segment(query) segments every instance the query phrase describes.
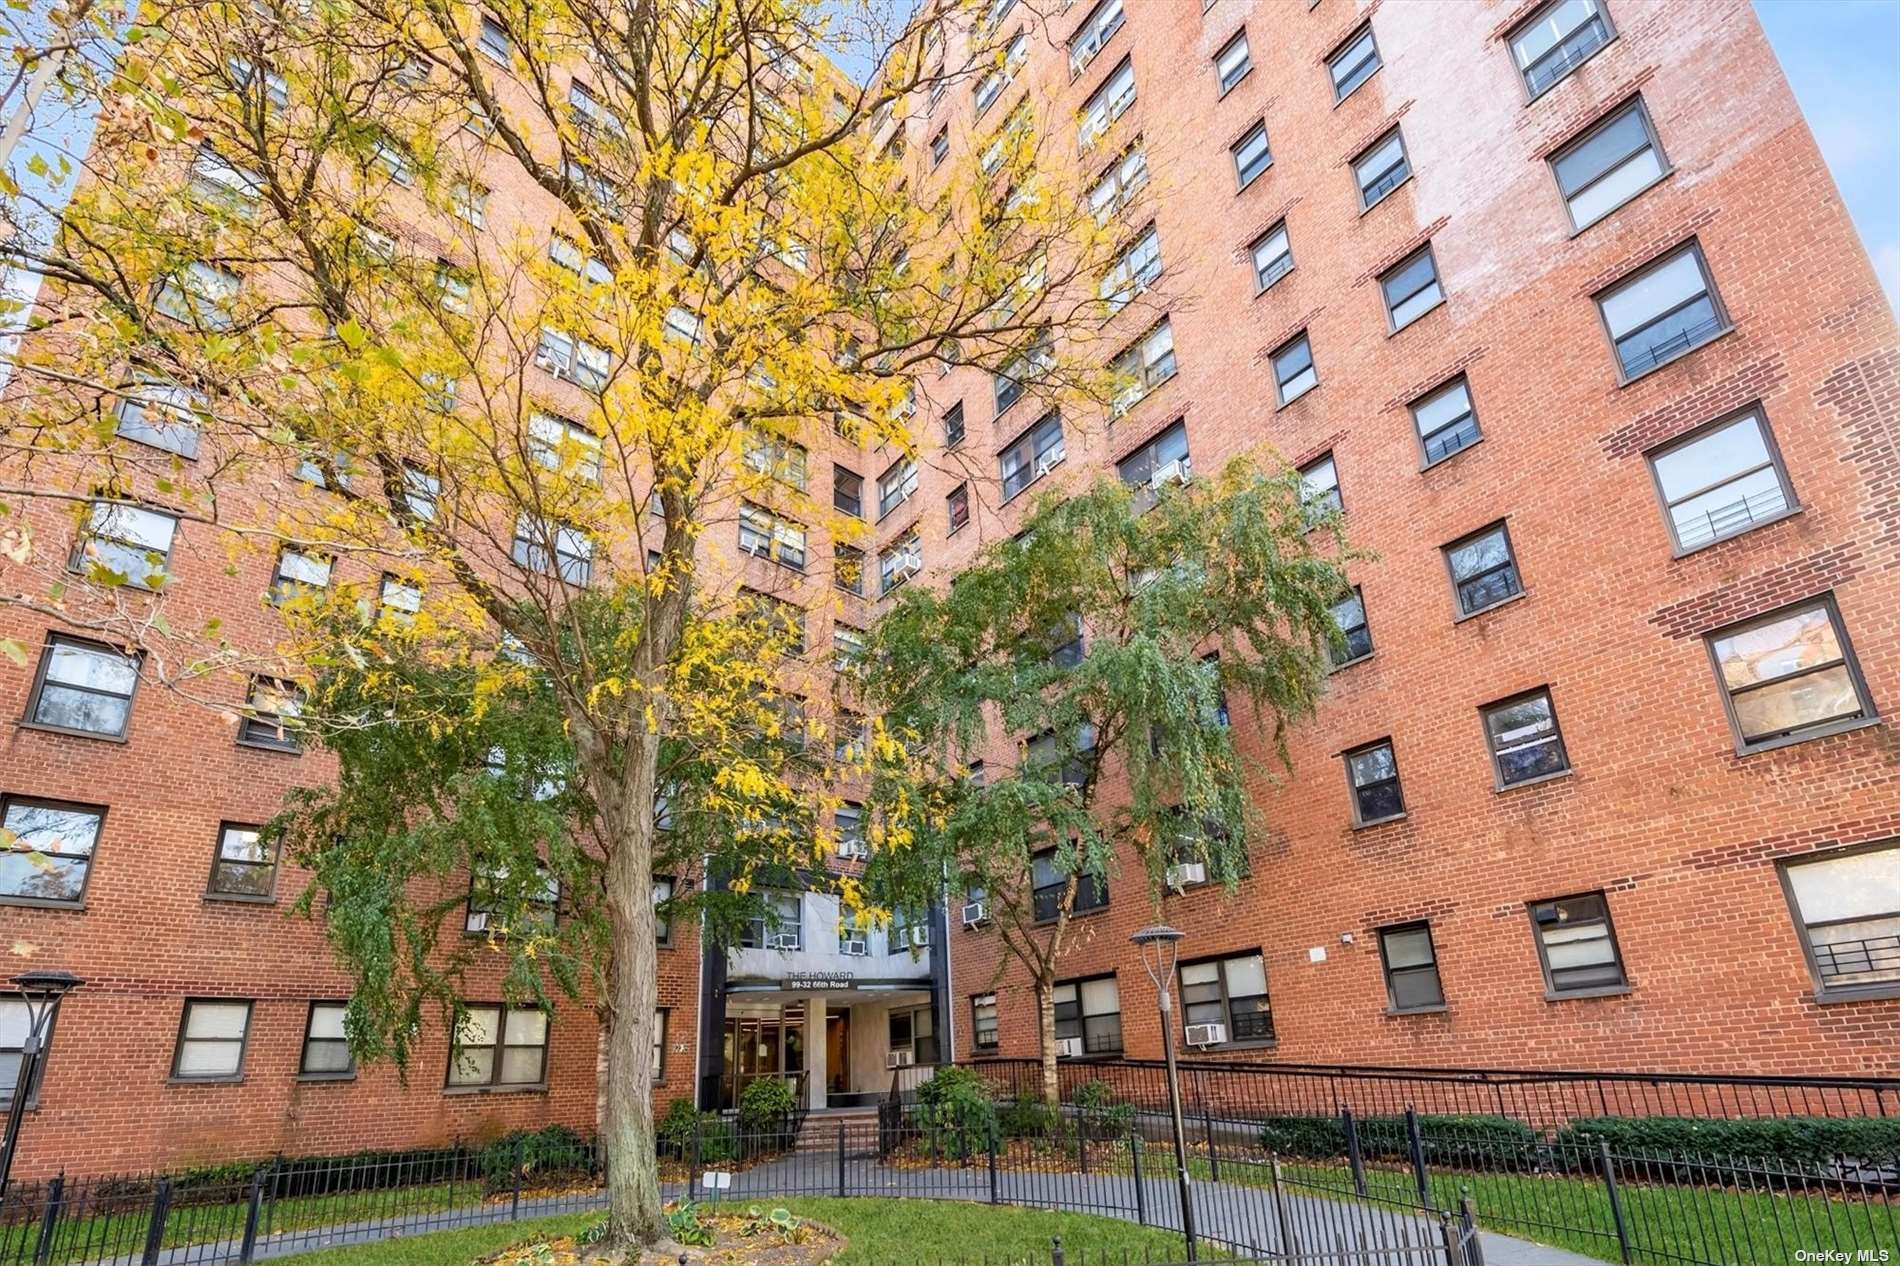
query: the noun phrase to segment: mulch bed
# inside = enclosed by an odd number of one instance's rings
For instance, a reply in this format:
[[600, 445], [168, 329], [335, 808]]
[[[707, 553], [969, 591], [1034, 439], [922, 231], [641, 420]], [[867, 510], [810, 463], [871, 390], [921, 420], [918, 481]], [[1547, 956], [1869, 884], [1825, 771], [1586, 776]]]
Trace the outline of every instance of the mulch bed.
[[757, 1221], [745, 1215], [704, 1212], [701, 1220], [715, 1232], [712, 1246], [674, 1246], [646, 1251], [636, 1260], [618, 1252], [604, 1252], [568, 1236], [518, 1245], [477, 1260], [470, 1266], [682, 1266], [817, 1266], [830, 1262], [848, 1242], [827, 1227], [801, 1218], [796, 1236], [790, 1240], [773, 1230], [757, 1230]]
[[[1074, 1140], [1059, 1143], [1023, 1138], [1004, 1140], [997, 1152], [998, 1169], [1055, 1173], [1100, 1172], [1117, 1163], [1127, 1164], [1127, 1145], [1119, 1141], [1090, 1141], [1086, 1146], [1087, 1163], [1085, 1167]], [[988, 1167], [988, 1151], [979, 1151], [966, 1159], [959, 1159], [952, 1149], [939, 1142], [934, 1150], [928, 1139], [911, 1139], [894, 1150], [884, 1163], [894, 1168], [925, 1169], [957, 1166], [980, 1169]]]

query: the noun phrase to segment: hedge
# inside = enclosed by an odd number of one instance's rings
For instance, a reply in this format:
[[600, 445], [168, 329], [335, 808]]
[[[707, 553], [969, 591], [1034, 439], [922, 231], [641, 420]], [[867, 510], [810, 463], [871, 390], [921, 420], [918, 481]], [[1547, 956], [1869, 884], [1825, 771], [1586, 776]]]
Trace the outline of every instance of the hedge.
[[1607, 1141], [1615, 1155], [1637, 1158], [1655, 1157], [1763, 1161], [1805, 1171], [1823, 1170], [1844, 1158], [1867, 1165], [1888, 1166], [1900, 1163], [1900, 1119], [1803, 1117], [1711, 1119], [1659, 1116], [1655, 1117], [1600, 1117], [1573, 1120], [1559, 1131], [1554, 1140], [1562, 1151], [1586, 1147], [1593, 1158], [1600, 1140]]
[[[1509, 1117], [1486, 1115], [1419, 1114], [1418, 1120], [1427, 1162], [1451, 1164], [1486, 1162], [1525, 1156], [1537, 1146], [1538, 1135], [1530, 1126]], [[1348, 1153], [1342, 1118], [1280, 1113], [1263, 1119], [1260, 1129], [1260, 1147], [1283, 1155], [1304, 1158], [1335, 1158]], [[1362, 1157], [1377, 1160], [1406, 1159], [1410, 1155], [1405, 1116], [1381, 1115], [1355, 1119]]]

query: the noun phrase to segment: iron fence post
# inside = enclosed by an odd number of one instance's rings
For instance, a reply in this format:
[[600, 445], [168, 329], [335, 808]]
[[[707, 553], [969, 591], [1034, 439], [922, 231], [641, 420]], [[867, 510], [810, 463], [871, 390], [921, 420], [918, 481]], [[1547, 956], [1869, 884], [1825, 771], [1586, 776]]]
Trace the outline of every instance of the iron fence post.
[[1137, 1131], [1131, 1128], [1129, 1140], [1138, 1225], [1144, 1226], [1148, 1224], [1141, 1163], [1140, 1137]]
[[1202, 1099], [1202, 1110], [1205, 1142], [1207, 1147], [1210, 1166], [1210, 1180], [1220, 1181], [1220, 1172], [1218, 1150], [1213, 1125], [1211, 1111], [1206, 1095], [1203, 1090]]
[[141, 1261], [143, 1266], [156, 1266], [161, 1252], [165, 1227], [169, 1212], [172, 1194], [172, 1180], [168, 1177], [160, 1179], [156, 1187]]
[[1362, 1149], [1356, 1120], [1349, 1107], [1341, 1107], [1341, 1117], [1350, 1173], [1356, 1194], [1362, 1198], [1367, 1195], [1367, 1186]]
[[1448, 1211], [1440, 1211], [1438, 1215], [1440, 1237], [1447, 1266], [1467, 1266], [1463, 1250], [1462, 1238], [1457, 1231], [1452, 1214]]
[[1465, 1254], [1462, 1266], [1484, 1266], [1482, 1242], [1479, 1232], [1474, 1204], [1467, 1188], [1460, 1200], [1460, 1220]]
[[46, 1266], [50, 1261], [58, 1220], [63, 1208], [64, 1190], [64, 1172], [60, 1171], [49, 1183], [47, 1195], [47, 1204], [42, 1216], [34, 1256], [35, 1266]]
[[1633, 1253], [1620, 1191], [1614, 1174], [1614, 1162], [1607, 1138], [1598, 1137], [1598, 1152], [1622, 1261], [1627, 1265], [1633, 1261]]
[[1428, 1209], [1433, 1206], [1420, 1127], [1415, 1107], [1408, 1105], [1405, 1116], [1409, 1153], [1414, 1172], [1415, 1182], [1421, 1206]]
[[259, 1166], [254, 1172], [248, 1191], [245, 1222], [239, 1257], [241, 1263], [249, 1264], [254, 1257], [262, 1205], [263, 1183], [263, 1167]]
[[1271, 1191], [1276, 1223], [1280, 1240], [1279, 1252], [1282, 1256], [1291, 1257], [1297, 1253], [1293, 1238], [1290, 1214], [1284, 1193], [1282, 1167], [1277, 1154], [1271, 1154], [1270, 1159]]
[[988, 1154], [987, 1161], [988, 1169], [989, 1201], [993, 1206], [1000, 1203], [998, 1180], [998, 1158], [999, 1142], [997, 1132], [993, 1131], [988, 1136]]
[[512, 1151], [512, 1187], [510, 1221], [518, 1221], [523, 1182], [523, 1141], [518, 1137], [515, 1141]]
[[838, 1126], [837, 1153], [837, 1193], [839, 1197], [844, 1197], [846, 1193], [847, 1180], [846, 1175], [846, 1126], [841, 1120]]
[[1088, 1170], [1087, 1154], [1086, 1149], [1089, 1130], [1089, 1120], [1086, 1109], [1078, 1108], [1076, 1122], [1077, 1145], [1078, 1149], [1078, 1162], [1081, 1173], [1087, 1174]]
[[1057, 1235], [1052, 1237], [1051, 1254], [1051, 1266], [1064, 1266], [1064, 1252], [1061, 1237]]

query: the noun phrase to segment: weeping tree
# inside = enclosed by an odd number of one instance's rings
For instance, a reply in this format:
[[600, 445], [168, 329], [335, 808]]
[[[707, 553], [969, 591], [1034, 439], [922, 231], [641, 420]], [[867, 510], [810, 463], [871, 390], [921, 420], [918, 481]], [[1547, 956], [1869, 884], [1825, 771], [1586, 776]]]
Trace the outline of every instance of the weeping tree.
[[1106, 480], [1063, 501], [1045, 497], [1016, 538], [991, 546], [945, 590], [911, 589], [877, 622], [867, 660], [867, 687], [892, 731], [933, 758], [879, 773], [879, 809], [914, 833], [916, 851], [936, 864], [874, 869], [882, 901], [921, 904], [942, 881], [982, 899], [1005, 957], [1026, 975], [1037, 997], [1044, 1097], [1057, 1102], [1054, 986], [1076, 915], [1110, 877], [1137, 884], [1157, 906], [1185, 864], [1202, 866], [1208, 879], [1231, 888], [1247, 871], [1248, 845], [1264, 827], [1245, 791], [1246, 759], [1234, 743], [1237, 726], [1287, 761], [1286, 729], [1313, 711], [1338, 631], [1331, 609], [1347, 589], [1344, 568], [1353, 558], [1335, 517], [1314, 516], [1295, 472], [1237, 461], [1217, 475], [1154, 490]]
[[[942, 90], [1018, 68], [969, 0], [931, 0], [901, 22], [819, 0], [502, 0], [480, 7], [437, 0], [146, 0], [112, 60], [68, 63], [64, 90], [96, 107], [97, 139], [58, 190], [4, 188], [5, 263], [42, 284], [0, 401], [0, 608], [118, 645], [146, 684], [244, 721], [300, 730], [340, 759], [339, 785], [299, 797], [273, 831], [317, 876], [309, 901], [358, 985], [347, 1028], [360, 1052], [406, 1060], [428, 999], [449, 999], [475, 951], [440, 928], [457, 917], [456, 871], [476, 871], [514, 990], [537, 998], [572, 989], [597, 1000], [605, 1029], [610, 1242], [650, 1243], [663, 1234], [648, 1089], [656, 1013], [654, 876], [705, 844], [745, 896], [750, 874], [816, 856], [826, 789], [782, 743], [804, 670], [789, 662], [810, 593], [829, 593], [813, 540], [846, 546], [862, 528], [808, 488], [806, 449], [822, 442], [920, 452], [906, 423], [940, 371], [973, 364], [1052, 396], [1100, 394], [1101, 276], [1115, 238], [1040, 151], [1072, 143], [1026, 104], [921, 192], [901, 137]], [[240, 608], [173, 575], [261, 574], [277, 578]], [[825, 60], [848, 39], [882, 68], [868, 86], [842, 79]], [[704, 830], [661, 831], [674, 793]], [[23, 641], [0, 635], [0, 662], [28, 671]], [[542, 917], [555, 883], [575, 918]]]

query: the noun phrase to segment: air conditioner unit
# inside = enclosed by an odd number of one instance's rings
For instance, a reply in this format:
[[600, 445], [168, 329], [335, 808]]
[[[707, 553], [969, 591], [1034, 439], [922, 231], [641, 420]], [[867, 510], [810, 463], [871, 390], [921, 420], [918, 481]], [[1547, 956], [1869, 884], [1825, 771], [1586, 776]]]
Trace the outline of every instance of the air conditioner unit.
[[915, 561], [906, 559], [892, 568], [890, 577], [893, 582], [902, 579], [912, 578], [918, 571], [918, 565]]
[[1047, 475], [1064, 460], [1065, 454], [1054, 454], [1042, 458], [1036, 465], [1035, 473], [1036, 479]]
[[1185, 1025], [1185, 1041], [1188, 1046], [1200, 1047], [1224, 1044], [1227, 1040], [1226, 1025], [1219, 1023]]
[[799, 932], [780, 932], [768, 934], [766, 941], [766, 948], [775, 950], [792, 951], [801, 949], [801, 938]]
[[1083, 1052], [1083, 1046], [1080, 1038], [1063, 1038], [1056, 1041], [1056, 1053], [1058, 1057], [1080, 1057]]
[[1206, 867], [1204, 863], [1195, 862], [1178, 864], [1168, 868], [1166, 872], [1166, 882], [1169, 887], [1178, 889], [1207, 882]]
[[961, 913], [962, 922], [965, 927], [973, 928], [987, 921], [987, 910], [986, 903], [982, 901], [972, 901], [963, 905]]
[[1191, 479], [1191, 466], [1188, 459], [1183, 458], [1172, 461], [1158, 468], [1151, 477], [1150, 486], [1158, 490], [1168, 482], [1186, 484]]
[[914, 1051], [907, 1049], [899, 1049], [888, 1052], [886, 1065], [887, 1069], [892, 1070], [912, 1066], [914, 1062]]

